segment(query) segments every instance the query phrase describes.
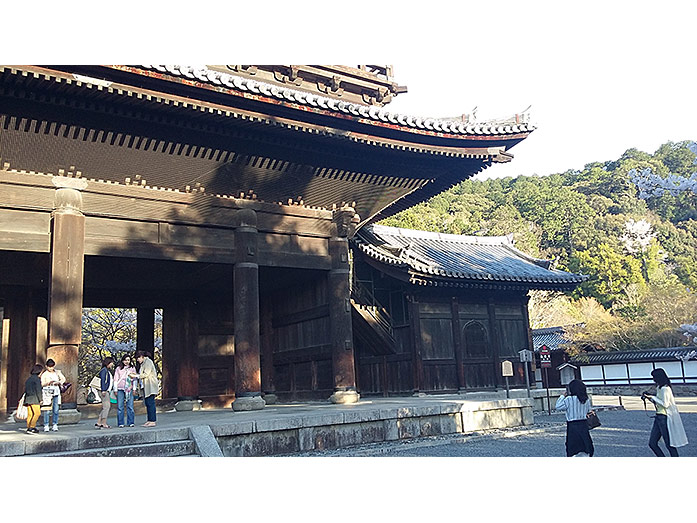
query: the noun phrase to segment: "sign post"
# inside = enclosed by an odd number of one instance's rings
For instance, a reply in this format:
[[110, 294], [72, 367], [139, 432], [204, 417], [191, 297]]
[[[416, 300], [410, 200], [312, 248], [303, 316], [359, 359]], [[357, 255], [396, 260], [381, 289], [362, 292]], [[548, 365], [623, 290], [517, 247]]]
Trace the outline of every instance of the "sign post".
[[522, 349], [519, 353], [521, 363], [525, 364], [524, 365], [525, 381], [526, 382], [527, 396], [531, 397], [529, 377], [528, 366], [528, 362], [532, 362], [532, 351], [526, 349]]
[[550, 393], [549, 391], [548, 368], [551, 367], [551, 356], [549, 348], [544, 344], [540, 349], [540, 356], [541, 366], [544, 370], [545, 379], [547, 394], [548, 414], [551, 415]]
[[509, 388], [509, 377], [513, 375], [513, 366], [511, 361], [506, 360], [501, 363], [502, 369], [502, 374], [505, 378], [506, 390], [506, 397], [510, 399]]

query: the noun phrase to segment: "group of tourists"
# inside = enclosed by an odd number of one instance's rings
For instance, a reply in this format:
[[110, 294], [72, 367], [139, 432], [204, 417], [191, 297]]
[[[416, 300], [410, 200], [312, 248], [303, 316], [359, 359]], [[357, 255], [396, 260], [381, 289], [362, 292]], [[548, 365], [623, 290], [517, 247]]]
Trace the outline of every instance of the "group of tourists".
[[[104, 358], [98, 377], [102, 407], [95, 425], [99, 430], [111, 428], [107, 423], [113, 396], [116, 398], [118, 428], [134, 427], [135, 417], [133, 404], [135, 391], [141, 386], [148, 420], [142, 426], [149, 427], [156, 426], [155, 398], [158, 393], [159, 385], [156, 368], [148, 353], [138, 349], [134, 357], [138, 365], [137, 369], [129, 354], [123, 355], [117, 366], [113, 357]], [[40, 432], [35, 427], [43, 410], [45, 432], [50, 430], [52, 417], [52, 430], [57, 432], [61, 397], [66, 380], [61, 371], [55, 368], [55, 361], [48, 359], [45, 366], [35, 364], [25, 384], [24, 404], [27, 408], [27, 433], [32, 434]], [[650, 373], [656, 385], [656, 394], [642, 393], [642, 399], [655, 404], [656, 412], [649, 440], [649, 446], [656, 456], [666, 456], [657, 443], [662, 439], [671, 457], [678, 457], [677, 447], [685, 446], [688, 442], [676, 404], [670, 380], [663, 368], [657, 368]], [[557, 401], [554, 409], [565, 412], [566, 424], [566, 456], [593, 456], [595, 452], [588, 421], [589, 416], [594, 414], [586, 386], [580, 379], [574, 379], [567, 386], [566, 390]]]
[[[155, 365], [147, 352], [138, 349], [132, 359], [131, 354], [123, 354], [117, 366], [113, 357], [106, 357], [102, 362], [102, 366], [98, 375], [99, 389], [102, 408], [99, 414], [95, 427], [99, 429], [110, 429], [107, 420], [111, 408], [112, 398], [116, 400], [118, 428], [135, 427], [134, 397], [137, 390], [142, 389], [142, 395], [146, 409], [147, 420], [142, 426], [147, 427], [156, 427], [156, 412], [155, 399], [159, 389], [159, 382]], [[51, 428], [50, 421], [53, 416], [52, 431], [58, 431], [58, 424], [61, 395], [65, 390], [66, 379], [60, 370], [55, 369], [55, 362], [49, 358], [45, 365], [35, 364], [25, 384], [24, 404], [27, 408], [27, 434], [34, 434], [40, 431], [35, 427], [43, 410], [44, 418], [44, 431], [48, 432]]]
[[[649, 441], [649, 446], [656, 456], [662, 457], [666, 456], [658, 445], [661, 438], [671, 457], [678, 457], [677, 447], [685, 446], [688, 442], [672, 391], [671, 383], [664, 369], [657, 368], [650, 372], [657, 388], [655, 396], [645, 391], [641, 396], [643, 400], [649, 401], [655, 405], [656, 413]], [[593, 456], [595, 451], [589, 428], [588, 418], [593, 414], [591, 403], [585, 384], [581, 380], [575, 379], [568, 384], [566, 391], [558, 398], [555, 409], [560, 411], [564, 411], [567, 423], [566, 436], [566, 456], [586, 457]]]

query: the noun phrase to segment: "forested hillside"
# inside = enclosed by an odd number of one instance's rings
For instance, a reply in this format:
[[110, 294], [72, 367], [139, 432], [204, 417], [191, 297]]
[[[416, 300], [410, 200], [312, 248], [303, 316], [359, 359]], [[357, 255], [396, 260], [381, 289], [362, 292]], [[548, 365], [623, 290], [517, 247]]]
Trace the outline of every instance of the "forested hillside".
[[697, 147], [693, 142], [665, 143], [653, 155], [630, 148], [617, 160], [587, 164], [584, 169], [545, 176], [466, 181], [424, 203], [381, 222], [386, 225], [466, 235], [500, 235], [513, 233], [517, 248], [537, 257], [553, 260], [556, 268], [589, 275], [589, 280], [569, 296], [536, 292], [531, 301], [532, 328], [583, 323], [585, 328], [574, 333], [576, 345], [591, 343], [609, 349], [647, 348], [682, 345], [693, 340], [684, 336], [679, 326], [697, 321], [697, 297], [693, 291], [697, 286]]

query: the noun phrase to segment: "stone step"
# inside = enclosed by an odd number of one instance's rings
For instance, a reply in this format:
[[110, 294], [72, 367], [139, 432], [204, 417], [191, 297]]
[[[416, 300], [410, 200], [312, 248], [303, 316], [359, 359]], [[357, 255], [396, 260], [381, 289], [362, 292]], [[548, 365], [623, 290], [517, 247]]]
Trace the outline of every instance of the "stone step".
[[91, 434], [76, 437], [60, 432], [41, 433], [30, 439], [25, 439], [22, 450], [18, 455], [67, 455], [67, 453], [116, 448], [122, 447], [126, 448], [182, 441], [190, 441], [193, 445], [193, 440], [190, 439], [190, 432], [188, 428], [156, 428], [158, 429], [139, 430], [119, 429], [97, 430]]
[[81, 450], [34, 454], [29, 455], [32, 457], [180, 457], [189, 456], [196, 457], [195, 445], [193, 441], [189, 440], [180, 440], [136, 445], [94, 448]]

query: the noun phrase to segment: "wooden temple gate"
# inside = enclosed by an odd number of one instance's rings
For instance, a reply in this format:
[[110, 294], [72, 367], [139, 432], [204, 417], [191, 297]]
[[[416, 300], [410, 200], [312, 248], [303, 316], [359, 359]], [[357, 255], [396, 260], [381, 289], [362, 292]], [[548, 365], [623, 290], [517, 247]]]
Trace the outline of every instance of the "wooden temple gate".
[[[3, 321], [0, 361], [0, 410], [13, 410], [32, 365], [52, 357], [70, 382], [76, 383], [82, 307], [131, 307], [138, 310], [138, 348], [152, 349], [153, 309], [163, 310], [163, 397], [187, 401], [198, 398], [244, 410], [261, 408], [275, 397], [328, 397], [335, 402], [357, 401], [350, 285], [349, 241], [357, 229], [424, 200], [496, 162], [511, 161], [509, 149], [533, 131], [523, 114], [505, 122], [473, 123], [463, 119], [436, 121], [391, 114], [381, 106], [404, 89], [390, 80], [391, 70], [374, 66], [213, 66], [198, 68], [179, 66], [0, 66], [0, 304]], [[63, 399], [64, 408], [76, 408], [75, 387]]]

